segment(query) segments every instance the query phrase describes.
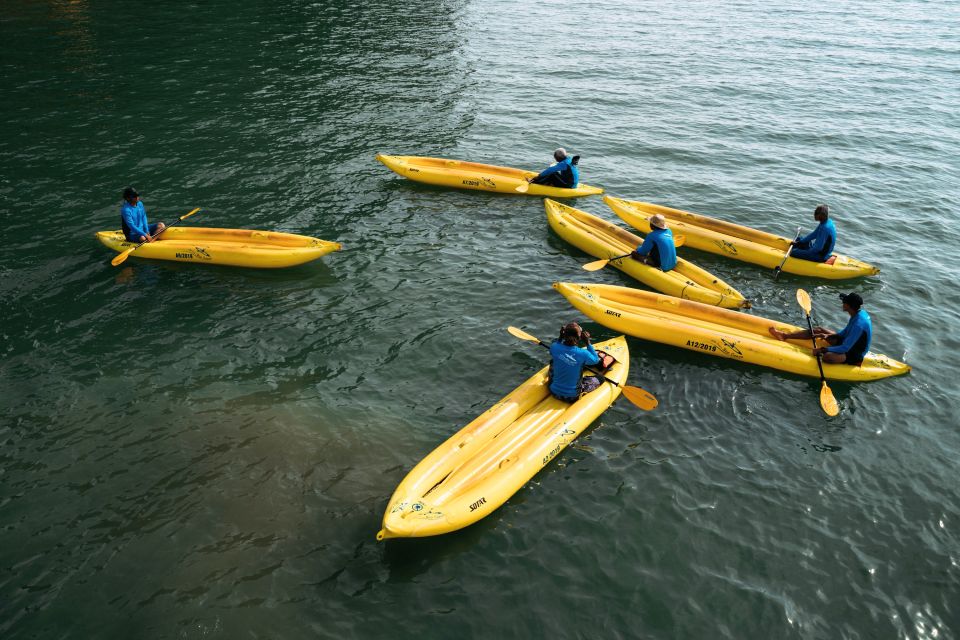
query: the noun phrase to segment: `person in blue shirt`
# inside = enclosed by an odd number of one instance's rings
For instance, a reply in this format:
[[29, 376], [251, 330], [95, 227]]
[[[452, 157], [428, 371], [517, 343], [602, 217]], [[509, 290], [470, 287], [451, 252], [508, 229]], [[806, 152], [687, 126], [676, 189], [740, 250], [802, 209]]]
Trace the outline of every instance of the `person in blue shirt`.
[[820, 223], [813, 231], [802, 238], [798, 239], [791, 243], [793, 247], [790, 257], [816, 262], [824, 262], [830, 258], [836, 241], [836, 230], [833, 221], [828, 219], [829, 213], [827, 205], [822, 204], [817, 206], [814, 212], [814, 218]]
[[530, 184], [538, 184], [555, 187], [575, 189], [579, 182], [579, 176], [578, 163], [581, 156], [568, 157], [565, 148], [557, 148], [554, 153], [555, 164], [542, 171], [539, 175], [529, 180]]
[[[850, 318], [845, 328], [838, 333], [818, 326], [814, 328], [813, 335], [826, 341], [829, 346], [812, 349], [813, 356], [821, 355], [824, 363], [857, 365], [861, 364], [870, 347], [872, 338], [872, 323], [869, 314], [862, 308], [863, 300], [858, 293], [840, 294], [843, 310], [849, 314]], [[811, 335], [809, 329], [788, 334], [771, 327], [769, 332], [779, 340], [798, 339], [809, 339]]]
[[[559, 338], [551, 343], [549, 348], [552, 359], [550, 367], [549, 390], [554, 397], [566, 402], [574, 402], [582, 395], [594, 390], [600, 386], [600, 379], [595, 376], [581, 377], [584, 366], [595, 365], [600, 362], [600, 357], [592, 345], [590, 334], [582, 329], [575, 321], [562, 327]], [[578, 346], [581, 338], [587, 343], [585, 349]]]
[[166, 228], [163, 222], [149, 225], [144, 206], [140, 200], [138, 192], [132, 187], [127, 187], [123, 193], [124, 202], [121, 206], [121, 220], [123, 232], [127, 241], [136, 243], [151, 242]]
[[646, 264], [657, 267], [666, 272], [671, 270], [677, 265], [677, 259], [673, 235], [671, 230], [667, 228], [666, 221], [663, 215], [655, 214], [648, 219], [652, 231], [645, 237], [643, 241], [631, 255], [633, 259], [642, 261]]

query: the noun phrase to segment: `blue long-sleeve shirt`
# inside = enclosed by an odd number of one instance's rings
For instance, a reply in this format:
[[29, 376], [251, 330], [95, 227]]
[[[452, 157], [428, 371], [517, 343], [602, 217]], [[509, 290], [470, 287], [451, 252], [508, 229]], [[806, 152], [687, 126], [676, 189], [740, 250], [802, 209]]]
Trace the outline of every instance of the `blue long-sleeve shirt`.
[[128, 241], [136, 242], [140, 242], [140, 236], [150, 236], [150, 228], [143, 203], [138, 201], [136, 205], [131, 205], [125, 201], [121, 207], [121, 219], [125, 235]]
[[566, 345], [556, 339], [550, 346], [550, 353], [552, 357], [552, 380], [549, 388], [552, 393], [561, 397], [576, 397], [579, 392], [579, 384], [583, 366], [596, 364], [601, 360], [591, 343], [584, 347]]
[[640, 256], [646, 256], [656, 247], [658, 252], [661, 270], [666, 272], [671, 270], [677, 265], [677, 259], [673, 235], [671, 229], [664, 229], [652, 228], [652, 231], [644, 239], [643, 243], [636, 249], [636, 253]]
[[872, 324], [869, 314], [861, 308], [852, 316], [843, 330], [836, 335], [841, 342], [834, 346], [827, 347], [827, 352], [838, 353], [851, 353], [862, 356], [868, 352], [872, 338]]
[[801, 257], [809, 260], [824, 261], [830, 257], [836, 242], [836, 230], [833, 220], [828, 219], [820, 223], [813, 231], [796, 241], [798, 251], [790, 253], [796, 257]]
[[569, 188], [577, 188], [579, 181], [579, 171], [577, 166], [572, 163], [572, 158], [568, 156], [565, 160], [560, 161], [544, 170], [538, 175], [536, 179], [543, 179], [553, 174], [563, 172], [569, 174], [562, 176], [571, 183]]

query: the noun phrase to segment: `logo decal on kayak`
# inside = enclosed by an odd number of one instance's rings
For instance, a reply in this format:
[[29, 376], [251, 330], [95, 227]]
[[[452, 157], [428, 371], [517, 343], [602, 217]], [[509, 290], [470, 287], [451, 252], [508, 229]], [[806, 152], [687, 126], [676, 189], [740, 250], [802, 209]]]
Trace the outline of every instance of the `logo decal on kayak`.
[[606, 314], [611, 315], [620, 318], [622, 313], [616, 312], [608, 309], [604, 311]]
[[720, 250], [732, 255], [736, 255], [738, 252], [736, 246], [728, 241], [722, 240], [714, 240], [714, 244], [718, 246]]
[[425, 508], [422, 502], [417, 502], [412, 505], [411, 506], [412, 511], [417, 512], [421, 511]]
[[177, 252], [176, 254], [175, 252], [175, 257], [181, 259], [192, 259], [194, 254], [190, 253], [183, 253]]
[[731, 357], [738, 358], [742, 358], [743, 354], [737, 346], [736, 342], [731, 341], [721, 338], [722, 346], [720, 347], [722, 352], [727, 355]]
[[210, 260], [213, 258], [209, 254], [204, 248], [200, 247], [195, 247], [195, 250], [199, 258], [205, 260]]
[[485, 497], [481, 497], [481, 498], [472, 504], [470, 506], [470, 511], [472, 512], [474, 511], [482, 505], [486, 503], [486, 501]]

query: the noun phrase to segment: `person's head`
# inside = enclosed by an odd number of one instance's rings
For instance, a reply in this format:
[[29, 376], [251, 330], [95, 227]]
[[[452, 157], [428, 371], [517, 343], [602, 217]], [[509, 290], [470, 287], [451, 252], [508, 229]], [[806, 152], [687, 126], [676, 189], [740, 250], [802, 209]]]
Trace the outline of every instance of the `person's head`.
[[863, 298], [857, 293], [854, 292], [846, 294], [840, 294], [839, 297], [842, 302], [844, 310], [851, 314], [856, 313], [863, 306]]
[[659, 229], [666, 229], [667, 227], [666, 220], [664, 216], [660, 214], [656, 214], [647, 219], [651, 227]]
[[139, 196], [138, 192], [132, 187], [128, 186], [123, 192], [123, 199], [131, 204], [135, 204]]
[[559, 148], [555, 150], [553, 155], [555, 160], [558, 162], [565, 160], [567, 156], [566, 150], [563, 148]]
[[828, 219], [829, 213], [828, 206], [825, 204], [819, 204], [815, 209], [814, 214], [814, 218], [819, 222], [823, 222]]
[[561, 336], [562, 342], [567, 345], [575, 345], [579, 343], [582, 333], [582, 329], [577, 322], [570, 322], [561, 329]]

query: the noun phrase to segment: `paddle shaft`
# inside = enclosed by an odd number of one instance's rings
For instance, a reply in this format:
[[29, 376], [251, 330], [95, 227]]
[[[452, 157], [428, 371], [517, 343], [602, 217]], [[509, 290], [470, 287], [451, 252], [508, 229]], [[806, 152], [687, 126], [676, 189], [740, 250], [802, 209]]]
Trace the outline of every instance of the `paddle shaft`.
[[[814, 349], [817, 349], [816, 338], [814, 334], [811, 317], [809, 313], [806, 313], [806, 318], [808, 323], [808, 327], [811, 334], [811, 338]], [[814, 357], [816, 357], [817, 362], [821, 380], [824, 384], [826, 383], [825, 376], [822, 366], [821, 357], [819, 353]]]
[[[783, 259], [779, 265], [775, 269], [775, 274], [774, 279], [777, 280], [782, 270], [782, 268], [792, 252], [794, 245], [791, 243]], [[800, 237], [802, 227], [798, 227], [794, 242], [796, 242]]]

